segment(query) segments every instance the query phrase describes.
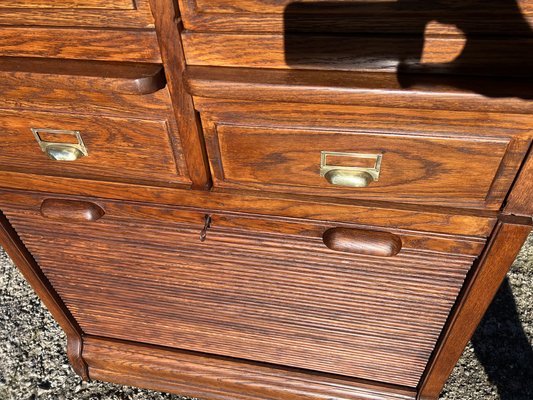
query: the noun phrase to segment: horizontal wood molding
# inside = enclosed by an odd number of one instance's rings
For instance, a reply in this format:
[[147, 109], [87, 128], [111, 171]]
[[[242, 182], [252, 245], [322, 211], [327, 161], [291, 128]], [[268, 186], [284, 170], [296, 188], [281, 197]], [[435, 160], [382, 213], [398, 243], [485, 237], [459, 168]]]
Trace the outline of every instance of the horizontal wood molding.
[[[427, 36], [424, 41], [407, 37], [395, 36], [384, 37], [380, 35], [373, 36], [327, 35], [322, 36], [270, 34], [239, 34], [235, 33], [219, 34], [189, 31], [183, 34], [183, 45], [188, 65], [257, 68], [358, 71], [405, 72], [413, 73], [421, 72], [464, 74], [528, 76], [533, 62], [533, 54], [530, 50], [533, 45], [533, 41], [530, 37], [516, 40], [511, 47], [505, 38], [488, 40], [470, 48], [467, 57], [459, 63], [453, 63], [465, 45], [465, 41], [459, 38]], [[521, 54], [516, 54], [517, 49], [522, 49]], [[521, 56], [520, 63], [516, 60]]]
[[40, 87], [59, 87], [63, 86], [64, 90], [75, 91], [92, 91], [108, 93], [113, 96], [117, 93], [136, 95], [143, 95], [155, 92], [165, 87], [166, 83], [163, 69], [160, 64], [104, 62], [100, 61], [90, 61], [11, 57], [0, 57], [0, 78], [4, 84], [14, 86], [18, 84], [25, 86]]
[[313, 196], [309, 197], [277, 194], [257, 193], [243, 191], [227, 192], [208, 192], [163, 188], [107, 182], [93, 182], [88, 180], [78, 179], [46, 177], [5, 171], [0, 173], [0, 187], [30, 191], [86, 196], [91, 198], [97, 196], [103, 198], [145, 202], [196, 208], [213, 211], [224, 211], [246, 213], [257, 215], [302, 218], [318, 221], [334, 221], [352, 223], [363, 225], [377, 225], [415, 230], [476, 236], [488, 236], [496, 221], [494, 213], [435, 207], [408, 206], [389, 203], [353, 201], [345, 202], [326, 199], [319, 201]]
[[0, 38], [0, 55], [15, 57], [32, 57], [113, 61], [160, 63], [161, 59], [155, 31], [149, 30], [105, 30], [31, 27], [2, 27], [2, 34]]
[[294, 400], [298, 399], [328, 400], [332, 398], [343, 400], [365, 400], [369, 398], [380, 400], [411, 400], [415, 398], [414, 391], [405, 388], [374, 384], [342, 377], [313, 373], [270, 365], [218, 357], [122, 341], [89, 336], [85, 341], [83, 356], [88, 362], [91, 375], [94, 379], [105, 380], [144, 387], [184, 395], [220, 400], [248, 399], [261, 400]]
[[280, 235], [289, 238], [299, 237], [305, 240], [322, 241], [325, 231], [333, 229], [345, 229], [365, 232], [369, 243], [375, 236], [379, 239], [384, 235], [388, 238], [394, 237], [394, 242], [404, 249], [419, 250], [441, 253], [455, 253], [471, 256], [478, 256], [485, 245], [485, 238], [414, 231], [380, 226], [363, 226], [348, 222], [317, 221], [277, 216], [260, 216], [233, 212], [228, 210], [220, 210], [215, 213], [209, 210], [199, 208], [193, 209], [177, 205], [173, 206], [92, 198], [54, 194], [23, 193], [18, 192], [2, 192], [0, 204], [11, 209], [32, 211], [36, 215], [48, 205], [52, 205], [53, 214], [59, 217], [64, 214], [62, 210], [92, 210], [96, 207], [103, 211], [96, 213], [107, 220], [112, 220], [118, 223], [136, 222], [149, 226], [176, 226], [182, 224], [194, 225], [199, 229], [203, 227], [206, 213], [211, 215], [211, 227], [228, 230], [254, 231], [271, 235]]
[[533, 113], [533, 103], [526, 99], [533, 96], [533, 81], [500, 78], [435, 76], [419, 74], [400, 77], [395, 73], [366, 72], [318, 71], [215, 67], [203, 66], [188, 66], [185, 75], [187, 89], [195, 96], [211, 98], [222, 98], [253, 101], [262, 101], [331, 104], [347, 104], [398, 108], [405, 107], [439, 109], [525, 113]]

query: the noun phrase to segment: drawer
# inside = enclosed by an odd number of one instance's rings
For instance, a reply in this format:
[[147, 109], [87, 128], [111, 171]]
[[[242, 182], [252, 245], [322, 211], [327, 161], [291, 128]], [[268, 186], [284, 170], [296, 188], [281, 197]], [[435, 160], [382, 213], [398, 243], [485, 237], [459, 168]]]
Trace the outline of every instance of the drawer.
[[188, 65], [288, 69], [315, 69], [357, 71], [375, 70], [396, 72], [400, 67], [402, 72], [411, 67], [420, 72], [420, 65], [435, 72], [482, 75], [528, 75], [533, 63], [529, 25], [533, 24], [533, 1], [521, 0], [520, 5], [497, 2], [488, 3], [481, 1], [470, 2], [460, 6], [410, 0], [400, 2], [392, 1], [301, 1], [279, 0], [272, 1], [256, 0], [245, 1], [235, 0], [180, 0], [185, 29], [183, 43]]
[[60, 176], [88, 179], [164, 185], [182, 184], [187, 181], [177, 167], [168, 128], [165, 121], [89, 115], [77, 115], [28, 111], [16, 111], [0, 110], [0, 169], [43, 175]]
[[[520, 28], [517, 24], [517, 8], [504, 3], [469, 2], [465, 7], [430, 4], [426, 6], [417, 0], [405, 0], [400, 3], [393, 1], [336, 1], [324, 0], [304, 1], [282, 0], [179, 0], [180, 6], [186, 29], [202, 31], [235, 32], [246, 31], [255, 32], [283, 33], [289, 31], [312, 32], [344, 32], [419, 33], [425, 29], [432, 34], [444, 33], [449, 34], [455, 32], [447, 26], [426, 23], [433, 20], [453, 20], [457, 25], [470, 19], [470, 33], [486, 33], [488, 28], [493, 32], [520, 32]], [[531, 0], [518, 0], [519, 8], [526, 20], [533, 21], [533, 5]], [[483, 23], [472, 23], [472, 19], [481, 20]], [[485, 12], [479, 13], [481, 5]], [[471, 10], [478, 11], [475, 15]]]
[[531, 127], [521, 124], [524, 119], [518, 116], [515, 127], [511, 116], [505, 126], [501, 126], [497, 115], [438, 111], [369, 108], [342, 106], [266, 103], [250, 103], [196, 98], [196, 104], [202, 113], [208, 151], [216, 188], [260, 190], [350, 199], [363, 199], [450, 206], [495, 209], [499, 208], [513, 180], [530, 143]]
[[0, 79], [3, 83], [0, 93], [0, 170], [33, 174], [164, 186], [191, 185], [182, 152], [180, 139], [167, 89], [165, 85], [164, 71], [160, 65], [120, 63], [44, 60], [38, 59], [0, 58]]
[[86, 334], [127, 340], [295, 367], [413, 387], [417, 385], [469, 269], [484, 245], [484, 239], [357, 226], [251, 217], [237, 214], [212, 213], [205, 240], [200, 240], [207, 212], [99, 200], [20, 195], [18, 201], [8, 204], [3, 197], [1, 208]]
[[161, 59], [153, 18], [148, 0], [116, 0], [112, 1], [96, 0], [49, 0], [1, 0], [0, 5], [0, 52], [1, 56], [20, 57], [32, 57], [91, 60], [160, 63]]
[[25, 25], [90, 27], [145, 28], [153, 28], [154, 24], [149, 5], [149, 0], [56, 0], [52, 1], [44, 0], [1, 0], [0, 5], [0, 23], [7, 25]]

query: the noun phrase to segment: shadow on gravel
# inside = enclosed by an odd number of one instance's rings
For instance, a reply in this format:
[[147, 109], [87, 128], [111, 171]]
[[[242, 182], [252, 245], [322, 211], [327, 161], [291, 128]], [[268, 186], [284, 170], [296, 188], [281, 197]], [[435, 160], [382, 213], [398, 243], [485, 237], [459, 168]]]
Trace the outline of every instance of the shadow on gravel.
[[471, 340], [476, 356], [483, 366], [491, 382], [496, 385], [501, 400], [533, 400], [533, 350], [526, 335], [523, 330], [519, 317], [515, 300], [508, 279], [506, 279], [500, 288], [493, 302]]

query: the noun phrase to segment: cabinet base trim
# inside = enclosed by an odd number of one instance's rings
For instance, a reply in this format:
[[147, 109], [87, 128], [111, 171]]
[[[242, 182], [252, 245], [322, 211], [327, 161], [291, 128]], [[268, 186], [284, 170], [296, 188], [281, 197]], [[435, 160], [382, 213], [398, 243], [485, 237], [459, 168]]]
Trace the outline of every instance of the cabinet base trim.
[[416, 390], [390, 385], [382, 385], [339, 376], [323, 374], [288, 368], [185, 351], [164, 348], [148, 345], [91, 336], [84, 337], [83, 356], [88, 365], [91, 379], [109, 381], [148, 388], [156, 390], [209, 399], [231, 400], [258, 399], [264, 400], [285, 399], [302, 399], [325, 400], [333, 398], [339, 400], [407, 400], [416, 398]]

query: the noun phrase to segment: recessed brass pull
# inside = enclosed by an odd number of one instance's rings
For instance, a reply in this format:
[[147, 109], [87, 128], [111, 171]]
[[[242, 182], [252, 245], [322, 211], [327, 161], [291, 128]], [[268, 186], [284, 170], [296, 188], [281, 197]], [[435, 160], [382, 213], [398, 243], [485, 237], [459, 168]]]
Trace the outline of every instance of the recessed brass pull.
[[[371, 154], [351, 153], [337, 152], [321, 151], [321, 158], [320, 175], [324, 177], [329, 183], [338, 186], [352, 187], [356, 188], [367, 187], [373, 182], [378, 181], [380, 172], [382, 158], [382, 154]], [[328, 165], [328, 157], [332, 156], [337, 157], [343, 157], [357, 159], [369, 159], [374, 161], [374, 167], [343, 166], [335, 165]]]
[[[88, 151], [83, 141], [79, 131], [45, 129], [31, 128], [33, 134], [42, 150], [50, 159], [58, 161], [73, 161], [88, 155]], [[42, 133], [50, 134], [67, 135], [71, 135], [75, 137], [78, 143], [70, 143], [52, 142], [43, 140], [41, 136]]]
[[354, 171], [338, 169], [334, 169], [328, 171], [324, 176], [329, 183], [335, 185], [339, 186], [356, 187], [366, 187], [375, 180], [372, 175], [365, 171]]

